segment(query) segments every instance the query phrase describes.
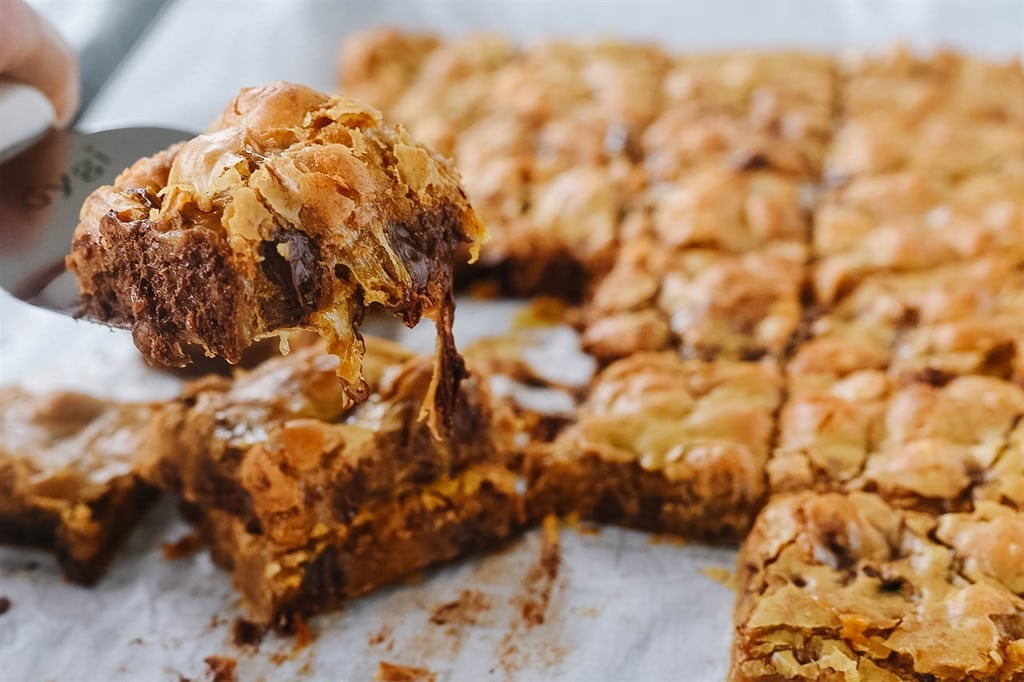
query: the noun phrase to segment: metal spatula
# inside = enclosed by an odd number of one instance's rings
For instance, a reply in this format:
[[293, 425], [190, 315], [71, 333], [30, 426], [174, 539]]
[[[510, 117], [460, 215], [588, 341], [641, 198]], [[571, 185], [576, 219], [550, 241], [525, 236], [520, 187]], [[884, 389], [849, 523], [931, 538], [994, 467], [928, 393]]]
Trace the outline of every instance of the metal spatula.
[[64, 314], [75, 314], [78, 308], [79, 292], [73, 276], [65, 271], [64, 262], [84, 199], [97, 187], [111, 183], [120, 172], [143, 156], [149, 155], [174, 143], [192, 137], [193, 133], [162, 128], [124, 128], [87, 134], [51, 128], [54, 113], [41, 93], [28, 86], [0, 83], [0, 287], [23, 301]]

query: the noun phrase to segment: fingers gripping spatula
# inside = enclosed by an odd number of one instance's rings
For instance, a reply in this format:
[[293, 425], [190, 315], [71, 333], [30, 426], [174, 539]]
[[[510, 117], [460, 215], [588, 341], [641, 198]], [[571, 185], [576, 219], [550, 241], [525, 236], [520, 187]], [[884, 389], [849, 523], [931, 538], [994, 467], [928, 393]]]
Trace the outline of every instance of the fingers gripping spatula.
[[28, 86], [0, 83], [0, 287], [22, 301], [64, 314], [78, 315], [79, 293], [74, 277], [65, 271], [64, 258], [69, 251], [80, 208], [86, 197], [99, 186], [112, 183], [118, 174], [137, 160], [195, 135], [185, 131], [151, 127], [125, 128], [88, 133], [52, 128], [53, 110], [41, 93]]

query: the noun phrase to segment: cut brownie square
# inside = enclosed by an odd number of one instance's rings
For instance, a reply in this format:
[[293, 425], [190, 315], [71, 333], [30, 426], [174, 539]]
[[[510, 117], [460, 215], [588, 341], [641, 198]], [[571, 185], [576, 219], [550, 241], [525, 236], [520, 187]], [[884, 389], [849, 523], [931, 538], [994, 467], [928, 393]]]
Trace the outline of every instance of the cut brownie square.
[[441, 38], [431, 34], [406, 33], [393, 28], [377, 28], [355, 33], [346, 39], [339, 56], [338, 73], [346, 94], [361, 100], [383, 111], [388, 111], [417, 78], [430, 54], [442, 46]]
[[363, 350], [358, 328], [367, 306], [379, 306], [413, 326], [424, 314], [438, 322], [438, 378], [434, 400], [440, 409], [451, 401], [462, 371], [451, 334], [453, 266], [466, 243], [474, 251], [484, 232], [459, 185], [459, 176], [449, 162], [410, 140], [402, 129], [382, 124], [378, 111], [348, 99], [329, 97], [301, 85], [278, 83], [242, 91], [207, 133], [133, 165], [110, 186], [101, 187], [85, 201], [68, 260], [82, 291], [83, 311], [99, 319], [131, 326], [136, 343], [148, 359], [175, 366], [188, 362], [184, 347], [191, 343], [234, 363], [256, 339], [292, 329], [311, 328], [329, 340], [329, 349], [342, 359], [338, 372], [354, 396], [366, 393], [359, 370]]
[[783, 357], [801, 321], [801, 291], [804, 273], [804, 246], [794, 243], [738, 254], [706, 249], [671, 249], [654, 240], [639, 239], [624, 246], [612, 271], [601, 280], [585, 308], [586, 329], [583, 337], [584, 349], [606, 362], [639, 351], [652, 351], [677, 348], [687, 357], [753, 360], [765, 356]]
[[710, 162], [736, 168], [767, 168], [805, 179], [819, 177], [827, 143], [830, 138], [836, 100], [836, 69], [834, 61], [826, 56], [792, 52], [759, 53], [735, 52], [726, 54], [682, 55], [676, 59], [664, 82], [664, 104], [662, 114], [646, 130], [643, 139], [645, 167], [655, 180], [676, 180], [692, 168]]
[[982, 504], [972, 512], [936, 516], [897, 509], [871, 493], [852, 493], [848, 495], [806, 493], [775, 497], [762, 512], [740, 551], [734, 645], [729, 679], [735, 682], [791, 680], [858, 680], [940, 682], [1015, 680], [1024, 678], [1024, 514], [1000, 505]]
[[819, 304], [831, 305], [870, 274], [922, 270], [978, 257], [995, 256], [1024, 261], [1024, 172], [989, 172], [974, 174], [958, 180], [944, 180], [919, 171], [908, 171], [857, 178], [825, 194], [814, 217], [815, 292]]
[[780, 414], [777, 446], [767, 468], [772, 493], [808, 490], [845, 492], [859, 490], [877, 493], [895, 506], [936, 513], [969, 510], [981, 501], [992, 501], [1024, 510], [1024, 474], [1019, 443], [1015, 444], [1011, 434], [1024, 420], [1024, 387], [991, 377], [963, 376], [938, 384], [919, 382], [904, 384], [877, 370], [864, 370], [838, 379], [821, 375], [789, 375], [789, 397]]
[[763, 500], [765, 489], [764, 467], [770, 451], [775, 411], [782, 398], [782, 377], [775, 362], [767, 360], [756, 363], [684, 360], [671, 353], [639, 353], [611, 365], [598, 376], [575, 424], [563, 431], [553, 444], [530, 451], [527, 461], [527, 506], [532, 519], [549, 513], [574, 514], [590, 519], [721, 542], [735, 541], [747, 530]]
[[[807, 338], [796, 350], [788, 369], [799, 374], [816, 373], [844, 374], [859, 369], [888, 369], [894, 376], [906, 378], [937, 377], [965, 374], [983, 374], [1024, 383], [1024, 260], [1012, 255], [997, 255], [919, 270], [883, 272], [866, 276], [856, 287], [807, 325]], [[812, 272], [820, 275], [819, 266], [812, 266]]]
[[37, 395], [15, 387], [0, 388], [0, 542], [54, 549], [65, 575], [69, 581], [89, 585], [98, 581], [123, 538], [127, 535], [157, 492], [133, 474], [131, 461], [139, 449], [151, 409], [148, 405], [116, 404], [69, 391]]
[[997, 62], [951, 51], [938, 51], [929, 55], [916, 55], [903, 45], [898, 45], [882, 54], [863, 54], [844, 61], [841, 66], [845, 80], [843, 91], [843, 112], [851, 118], [879, 112], [908, 119], [922, 119], [938, 110], [959, 116], [966, 120], [989, 120], [1024, 123], [1024, 73], [1019, 59]]
[[521, 526], [515, 475], [502, 465], [479, 464], [464, 470], [453, 478], [412, 486], [362, 505], [350, 518], [319, 524], [303, 542], [278, 542], [269, 535], [252, 533], [238, 517], [220, 510], [197, 510], [201, 528], [216, 561], [229, 571], [253, 619], [288, 631], [296, 615], [303, 616], [338, 608], [345, 600], [385, 586], [422, 568], [495, 546]]
[[371, 392], [367, 400], [357, 403], [347, 400], [334, 374], [338, 360], [315, 345], [269, 361], [252, 371], [238, 371], [233, 379], [217, 378], [192, 383], [181, 398], [162, 407], [154, 417], [146, 449], [135, 462], [143, 478], [201, 508], [229, 513], [251, 532], [291, 546], [301, 544], [322, 528], [347, 523], [360, 514], [364, 505], [460, 472], [473, 464], [506, 462], [511, 453], [512, 423], [500, 405], [491, 406], [489, 391], [473, 377], [463, 383], [452, 412], [452, 427], [442, 440], [434, 439], [427, 424], [419, 420], [419, 407], [429, 389], [433, 368], [429, 357], [414, 357], [393, 343], [370, 338], [367, 345], [366, 374]]

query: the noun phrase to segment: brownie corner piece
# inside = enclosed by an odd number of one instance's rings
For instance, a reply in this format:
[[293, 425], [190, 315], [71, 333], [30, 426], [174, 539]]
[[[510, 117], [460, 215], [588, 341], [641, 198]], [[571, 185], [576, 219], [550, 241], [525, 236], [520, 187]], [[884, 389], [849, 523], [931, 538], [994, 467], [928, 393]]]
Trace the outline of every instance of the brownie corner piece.
[[152, 409], [147, 405], [118, 404], [66, 391], [36, 395], [15, 387], [0, 388], [0, 542], [53, 549], [68, 581], [90, 586], [100, 579], [118, 546], [156, 496], [156, 490], [141, 480], [133, 471], [131, 460], [136, 455]]

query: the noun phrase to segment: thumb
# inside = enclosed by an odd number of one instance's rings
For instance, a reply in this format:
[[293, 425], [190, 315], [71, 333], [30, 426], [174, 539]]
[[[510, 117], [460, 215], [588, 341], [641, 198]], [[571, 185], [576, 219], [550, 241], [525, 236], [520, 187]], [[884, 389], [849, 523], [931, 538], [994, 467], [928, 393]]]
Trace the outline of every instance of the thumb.
[[21, 0], [0, 0], [0, 79], [7, 79], [32, 85], [44, 93], [53, 105], [60, 125], [66, 125], [71, 119], [78, 104], [79, 90], [77, 59], [73, 51], [54, 29]]

